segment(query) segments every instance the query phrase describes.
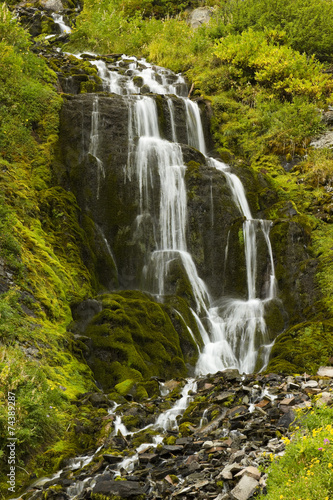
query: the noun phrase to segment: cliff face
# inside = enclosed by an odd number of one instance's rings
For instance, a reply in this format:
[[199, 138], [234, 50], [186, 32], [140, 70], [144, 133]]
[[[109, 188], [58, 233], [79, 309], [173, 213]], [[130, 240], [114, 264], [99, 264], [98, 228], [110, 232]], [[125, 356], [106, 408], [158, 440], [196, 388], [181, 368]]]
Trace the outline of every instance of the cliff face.
[[[93, 267], [99, 282], [108, 290], [121, 289], [139, 289], [157, 294], [155, 279], [149, 271], [151, 257], [158, 248], [156, 229], [161, 223], [162, 183], [157, 161], [151, 166], [149, 184], [152, 191], [143, 214], [141, 205], [143, 182], [131, 166], [141, 138], [131, 132], [136, 97], [106, 92], [107, 88], [90, 69], [97, 86], [98, 93], [82, 93], [82, 89], [72, 88], [74, 95], [65, 95], [60, 117], [60, 130], [54, 172], [57, 182], [64, 188], [74, 193], [81, 209], [80, 220], [82, 227], [89, 232], [90, 244], [97, 257]], [[231, 297], [246, 301], [249, 293], [247, 278], [248, 273], [244, 243], [244, 217], [237, 206], [227, 177], [223, 175], [196, 149], [189, 145], [189, 128], [184, 98], [173, 95], [145, 94], [149, 88], [141, 93], [153, 102], [157, 113], [158, 136], [162, 139], [170, 142], [175, 135], [180, 145], [185, 168], [186, 204], [186, 246], [200, 277], [206, 284], [213, 300], [221, 301], [222, 297]], [[291, 202], [281, 202], [261, 171], [257, 171], [244, 164], [233, 163], [232, 169], [243, 182], [253, 218], [271, 217], [275, 220], [270, 232], [278, 290], [277, 298], [265, 305], [265, 317], [269, 337], [272, 341], [283, 330], [308, 318], [305, 310], [316, 314], [316, 305], [321, 295], [314, 281], [317, 263], [307, 248], [311, 240], [311, 228], [306, 219], [302, 218]], [[163, 293], [167, 296], [166, 303], [178, 303], [182, 314], [189, 318], [197, 340], [202, 338], [189, 307], [196, 308], [193, 284], [183, 265], [174, 261], [163, 279]], [[258, 224], [256, 228], [255, 287], [259, 297], [264, 298], [272, 271], [269, 252], [264, 234]], [[104, 59], [110, 68], [121, 69], [122, 85], [129, 85], [128, 78], [138, 81], [141, 77], [133, 75], [133, 58], [123, 59], [116, 55]], [[197, 358], [198, 348], [191, 344], [183, 330], [176, 329], [180, 344], [184, 349], [177, 353], [183, 361], [193, 363]], [[98, 354], [99, 359], [108, 358], [104, 369], [111, 374], [112, 370], [107, 368], [113, 359], [125, 367], [129, 362], [128, 354], [118, 357], [115, 353], [114, 340], [109, 338], [108, 354]], [[212, 140], [208, 132], [210, 112], [203, 100], [199, 107], [205, 140], [211, 150]], [[108, 324], [109, 332], [113, 332], [112, 321], [117, 321], [111, 308], [107, 314], [115, 320], [93, 318], [91, 324]], [[90, 345], [89, 363], [99, 381], [93, 351], [99, 340], [94, 332], [94, 343]], [[62, 86], [68, 90], [73, 76], [65, 76], [60, 66]], [[135, 347], [137, 340], [133, 334], [129, 342]], [[159, 370], [158, 355], [154, 360], [155, 370]], [[120, 381], [124, 373], [111, 380]], [[142, 364], [139, 372], [146, 377]], [[80, 332], [86, 335], [89, 329]], [[86, 70], [89, 66], [85, 60]]]

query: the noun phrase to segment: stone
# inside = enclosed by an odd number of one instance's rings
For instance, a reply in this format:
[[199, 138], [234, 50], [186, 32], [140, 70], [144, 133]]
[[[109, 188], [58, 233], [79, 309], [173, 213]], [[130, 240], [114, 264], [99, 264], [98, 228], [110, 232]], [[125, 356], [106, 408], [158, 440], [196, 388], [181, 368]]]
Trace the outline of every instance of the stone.
[[302, 389], [311, 388], [317, 388], [318, 386], [318, 382], [314, 380], [310, 380], [302, 384]]
[[280, 403], [280, 405], [287, 405], [287, 406], [295, 404], [295, 398], [293, 397], [289, 398], [284, 398]]
[[62, 12], [64, 8], [62, 2], [59, 0], [41, 0], [41, 5], [47, 10], [55, 12]]
[[117, 481], [113, 480], [109, 481], [98, 481], [97, 477], [96, 484], [93, 489], [93, 495], [98, 493], [107, 496], [118, 495], [123, 498], [128, 498], [132, 497], [136, 495], [144, 495], [145, 493], [143, 489], [138, 482], [130, 481]]
[[193, 28], [197, 28], [202, 25], [205, 24], [209, 23], [211, 17], [213, 13], [211, 8], [204, 7], [200, 7], [192, 11], [189, 18], [189, 23]]
[[233, 393], [229, 392], [223, 392], [219, 394], [215, 399], [221, 403], [226, 401], [230, 398], [233, 398]]
[[290, 411], [281, 417], [277, 423], [277, 426], [282, 427], [288, 428], [291, 423], [295, 420], [295, 413], [292, 411]]
[[234, 472], [238, 472], [243, 469], [242, 468], [238, 463], [231, 463], [233, 464], [229, 464], [222, 470], [221, 475], [221, 477], [224, 479], [231, 479], [233, 478], [233, 474]]
[[202, 447], [205, 449], [209, 449], [213, 447], [214, 445], [215, 444], [211, 441], [207, 441], [203, 443]]
[[333, 378], [333, 367], [331, 366], [327, 366], [325, 367], [323, 366], [319, 368], [317, 372], [317, 375], [321, 377], [328, 377]]
[[238, 463], [243, 459], [245, 455], [245, 451], [244, 450], [240, 450], [234, 453], [230, 456], [230, 462], [235, 463], [233, 462], [238, 462]]
[[263, 408], [267, 406], [270, 402], [268, 399], [262, 399], [259, 403], [255, 404], [255, 407], [259, 408]]
[[143, 453], [139, 455], [139, 460], [140, 464], [144, 464], [153, 463], [157, 461], [158, 455], [153, 453]]
[[164, 387], [170, 392], [172, 392], [175, 388], [179, 386], [180, 382], [175, 380], [170, 380], [166, 382], [165, 381]]
[[319, 394], [319, 398], [316, 402], [315, 405], [316, 407], [320, 407], [331, 404], [333, 400], [333, 394], [329, 392], [323, 392]]
[[323, 134], [315, 140], [310, 143], [310, 147], [311, 146], [318, 149], [325, 148], [332, 148], [333, 146], [333, 131], [328, 131]]
[[109, 454], [104, 454], [103, 457], [105, 461], [111, 464], [115, 464], [120, 462], [124, 459], [122, 458], [124, 457], [115, 455]]
[[261, 473], [257, 468], [252, 466], [249, 466], [247, 467], [235, 475], [235, 477], [241, 477], [244, 475], [250, 476], [251, 477], [259, 481], [260, 477], [261, 477]]
[[245, 474], [237, 485], [231, 492], [231, 495], [232, 493], [234, 499], [239, 500], [248, 500], [253, 494], [256, 489], [259, 485], [258, 481], [252, 477], [246, 475]]
[[238, 370], [236, 369], [227, 369], [222, 372], [223, 378], [227, 380], [228, 381], [232, 381], [236, 380], [240, 378], [240, 374]]

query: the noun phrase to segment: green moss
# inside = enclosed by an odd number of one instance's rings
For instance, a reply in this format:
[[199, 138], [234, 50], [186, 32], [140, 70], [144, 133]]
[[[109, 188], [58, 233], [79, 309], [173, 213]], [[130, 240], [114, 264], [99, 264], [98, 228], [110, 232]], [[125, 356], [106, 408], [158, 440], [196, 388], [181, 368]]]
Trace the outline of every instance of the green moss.
[[128, 394], [129, 392], [133, 387], [136, 381], [129, 379], [126, 380], [120, 383], [115, 386], [115, 390], [121, 395], [123, 396]]
[[193, 423], [188, 422], [184, 422], [180, 424], [179, 428], [179, 432], [182, 437], [186, 437], [190, 436], [193, 432], [192, 428], [191, 430], [192, 424]]
[[163, 439], [164, 444], [169, 445], [174, 445], [176, 442], [177, 438], [174, 436], [168, 436]]
[[297, 325], [289, 329], [278, 337], [272, 349], [270, 361], [267, 368], [267, 372], [296, 373], [303, 373], [305, 372], [314, 374], [318, 370], [319, 366], [326, 365], [329, 359], [333, 354], [332, 344], [333, 338], [333, 324], [331, 320], [324, 322], [308, 322]]
[[[93, 340], [94, 352], [93, 357], [89, 356], [89, 363], [94, 372], [96, 379], [108, 389], [126, 379], [132, 379], [137, 381], [148, 378], [154, 375], [167, 376], [177, 375], [181, 376], [186, 374], [186, 369], [178, 335], [167, 313], [168, 308], [155, 302], [146, 294], [136, 291], [125, 291], [114, 294], [100, 296], [104, 309], [92, 319], [85, 333]], [[145, 385], [137, 385], [136, 397], [143, 399], [149, 397]], [[149, 394], [157, 393], [156, 382], [147, 387]], [[101, 357], [95, 354], [103, 351]]]

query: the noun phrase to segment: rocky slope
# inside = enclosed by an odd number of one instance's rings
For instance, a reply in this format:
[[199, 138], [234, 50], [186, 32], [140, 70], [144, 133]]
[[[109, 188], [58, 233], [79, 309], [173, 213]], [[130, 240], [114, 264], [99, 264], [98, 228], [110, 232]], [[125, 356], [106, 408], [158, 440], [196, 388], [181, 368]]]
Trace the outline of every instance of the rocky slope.
[[95, 432], [97, 451], [90, 450], [87, 455], [60, 462], [61, 471], [55, 477], [36, 481], [24, 496], [25, 500], [39, 499], [66, 500], [74, 497], [78, 500], [107, 498], [154, 499], [182, 499], [247, 500], [260, 491], [265, 492], [266, 478], [265, 469], [270, 462], [283, 455], [293, 429], [300, 424], [298, 410], [332, 404], [333, 368], [320, 368], [319, 376], [312, 377], [308, 375], [283, 377], [275, 374], [242, 376], [235, 370], [227, 370], [208, 377], [200, 378], [190, 384], [184, 380], [170, 380], [165, 383], [159, 382], [162, 393], [168, 392], [167, 396], [138, 401], [129, 394], [124, 398], [120, 394], [86, 393], [72, 403], [82, 408], [91, 408], [90, 422], [83, 426], [76, 423], [75, 430], [76, 440], [84, 439], [85, 434]]

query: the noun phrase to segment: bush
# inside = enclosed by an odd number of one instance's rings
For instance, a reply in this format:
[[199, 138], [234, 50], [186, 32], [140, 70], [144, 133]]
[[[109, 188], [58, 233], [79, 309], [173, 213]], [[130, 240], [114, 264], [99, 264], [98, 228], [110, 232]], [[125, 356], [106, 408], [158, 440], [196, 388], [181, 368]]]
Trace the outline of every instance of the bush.
[[333, 58], [333, 3], [329, 0], [275, 0], [273, 6], [271, 0], [247, 0], [241, 1], [229, 0], [225, 9], [225, 18], [229, 25], [229, 29], [233, 32], [241, 33], [251, 27], [260, 31], [267, 29], [277, 29], [284, 32], [291, 46], [297, 51], [311, 55], [315, 55], [319, 60], [332, 62]]

